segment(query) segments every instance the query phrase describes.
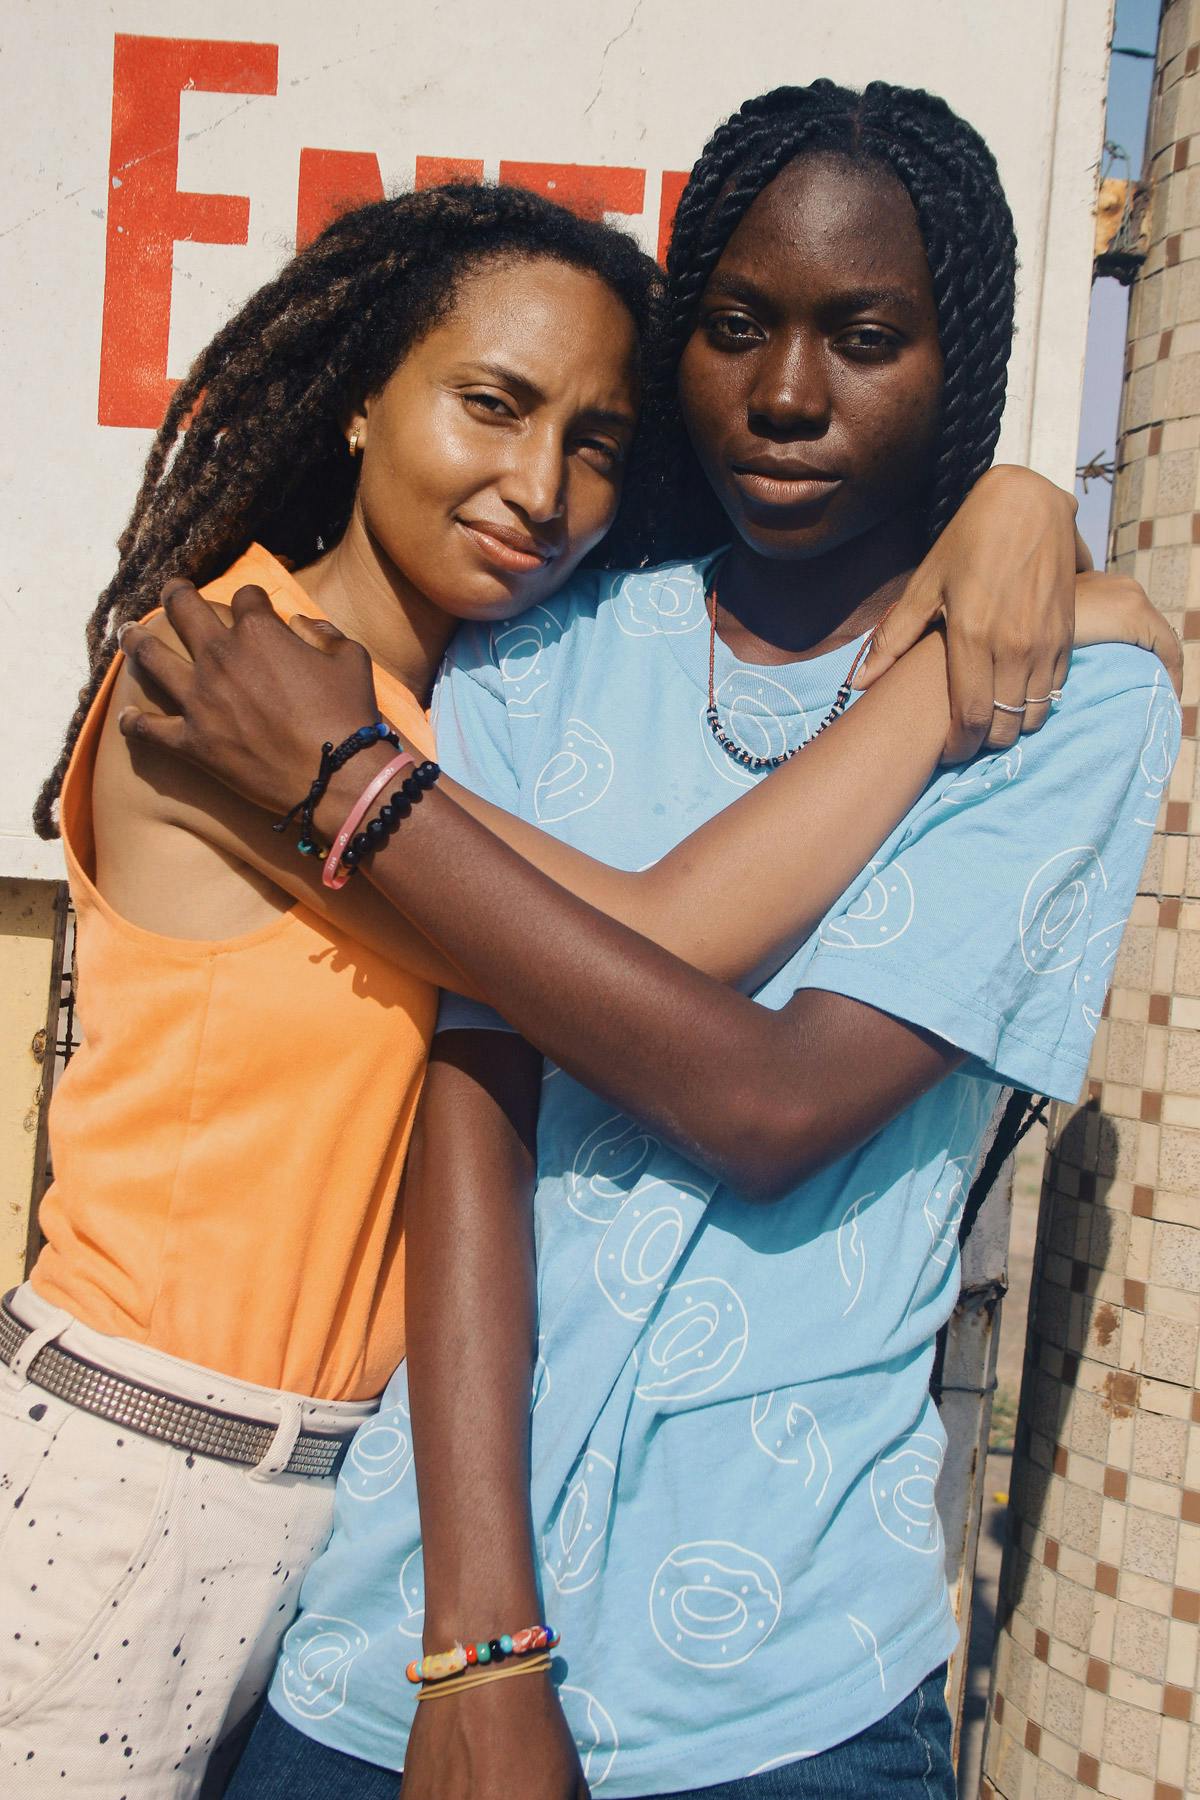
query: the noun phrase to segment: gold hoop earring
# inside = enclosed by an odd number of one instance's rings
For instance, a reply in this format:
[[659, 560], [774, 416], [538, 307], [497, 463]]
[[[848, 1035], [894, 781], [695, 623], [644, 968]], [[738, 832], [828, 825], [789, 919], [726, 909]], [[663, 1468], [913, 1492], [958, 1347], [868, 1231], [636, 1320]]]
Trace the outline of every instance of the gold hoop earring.
[[360, 438], [360, 431], [356, 427], [349, 436], [348, 443], [349, 454], [353, 457], [358, 454]]

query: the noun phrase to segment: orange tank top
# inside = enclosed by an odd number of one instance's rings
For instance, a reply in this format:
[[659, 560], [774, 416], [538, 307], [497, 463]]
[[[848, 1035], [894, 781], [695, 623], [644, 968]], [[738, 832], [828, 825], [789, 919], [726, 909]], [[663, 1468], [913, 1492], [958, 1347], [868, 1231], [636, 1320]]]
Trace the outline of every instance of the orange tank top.
[[[81, 733], [62, 790], [62, 831], [77, 922], [76, 969], [83, 1040], [55, 1093], [50, 1114], [54, 1178], [40, 1213], [46, 1243], [31, 1277], [37, 1291], [87, 1324], [248, 1381], [329, 1400], [377, 1396], [404, 1354], [402, 1245], [395, 1201], [435, 1016], [436, 990], [366, 949], [299, 903], [254, 933], [218, 943], [173, 939], [136, 927], [115, 913], [95, 887], [92, 782], [97, 745], [116, 674], [113, 666]], [[275, 559], [256, 545], [205, 593], [226, 603], [240, 585], [259, 583], [282, 612], [316, 615], [315, 605]], [[413, 695], [376, 668], [382, 711], [423, 748], [431, 744], [428, 722]]]

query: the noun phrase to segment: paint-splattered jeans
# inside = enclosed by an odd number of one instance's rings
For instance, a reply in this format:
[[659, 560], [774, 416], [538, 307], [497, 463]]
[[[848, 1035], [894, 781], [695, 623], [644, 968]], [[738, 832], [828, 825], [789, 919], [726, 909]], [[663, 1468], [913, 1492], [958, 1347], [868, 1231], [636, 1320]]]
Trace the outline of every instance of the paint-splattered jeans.
[[[956, 1787], [951, 1758], [951, 1725], [944, 1697], [945, 1667], [935, 1671], [889, 1714], [850, 1740], [818, 1755], [738, 1780], [663, 1796], [661, 1800], [955, 1800]], [[395, 1800], [404, 1798], [398, 1775], [339, 1752], [304, 1736], [268, 1706], [262, 1713], [227, 1793], [228, 1800]]]
[[[334, 1481], [269, 1475], [176, 1450], [74, 1408], [0, 1364], [0, 1791], [7, 1799], [180, 1800], [198, 1793], [209, 1754], [263, 1692], [307, 1567], [325, 1542], [331, 1524]], [[24, 1323], [53, 1332], [55, 1320], [68, 1319], [57, 1340], [97, 1364], [188, 1399], [216, 1393], [218, 1406], [253, 1417], [270, 1417], [270, 1394], [127, 1342], [87, 1331], [24, 1288], [12, 1305]], [[371, 1408], [304, 1404], [306, 1429], [343, 1431]]]

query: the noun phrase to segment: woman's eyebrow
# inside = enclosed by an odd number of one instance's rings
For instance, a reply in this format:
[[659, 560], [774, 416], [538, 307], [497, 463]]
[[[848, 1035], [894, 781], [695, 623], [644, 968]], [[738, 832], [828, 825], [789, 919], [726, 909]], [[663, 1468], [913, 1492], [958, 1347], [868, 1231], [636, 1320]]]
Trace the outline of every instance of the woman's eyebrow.
[[839, 310], [858, 312], [882, 307], [896, 310], [910, 316], [918, 311], [918, 301], [912, 293], [904, 289], [892, 286], [874, 285], [864, 286], [844, 290], [836, 295], [835, 304]]
[[[547, 395], [533, 380], [501, 364], [488, 361], [477, 361], [464, 366], [464, 370], [469, 370], [472, 377], [482, 376], [500, 385], [519, 392], [533, 405], [546, 403]], [[638, 421], [633, 413], [623, 409], [598, 406], [585, 406], [579, 415], [590, 424], [607, 425], [616, 429], [632, 431]]]

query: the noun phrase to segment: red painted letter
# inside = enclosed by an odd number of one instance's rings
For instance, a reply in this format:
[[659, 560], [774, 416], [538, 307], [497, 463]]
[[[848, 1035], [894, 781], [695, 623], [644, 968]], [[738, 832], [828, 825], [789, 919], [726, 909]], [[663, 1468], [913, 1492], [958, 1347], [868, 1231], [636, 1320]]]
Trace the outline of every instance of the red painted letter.
[[249, 200], [241, 196], [177, 191], [180, 95], [183, 90], [245, 94], [275, 94], [278, 54], [276, 45], [115, 35], [110, 179], [98, 417], [102, 425], [157, 427], [174, 386], [167, 374], [174, 241], [245, 244], [248, 236]]
[[482, 159], [469, 159], [438, 157], [416, 156], [414, 187], [418, 190], [454, 182], [479, 183], [483, 180], [484, 163]]
[[676, 211], [683, 191], [690, 177], [687, 172], [665, 171], [662, 175], [657, 255], [660, 265], [665, 267], [667, 254]]
[[337, 217], [355, 207], [385, 197], [377, 157], [372, 153], [302, 148], [300, 156], [297, 209], [296, 246], [299, 250], [309, 243]]
[[528, 163], [501, 161], [499, 171], [500, 183], [525, 188], [544, 195], [583, 217], [600, 220], [606, 212], [637, 216], [644, 209], [645, 171], [636, 168]]

